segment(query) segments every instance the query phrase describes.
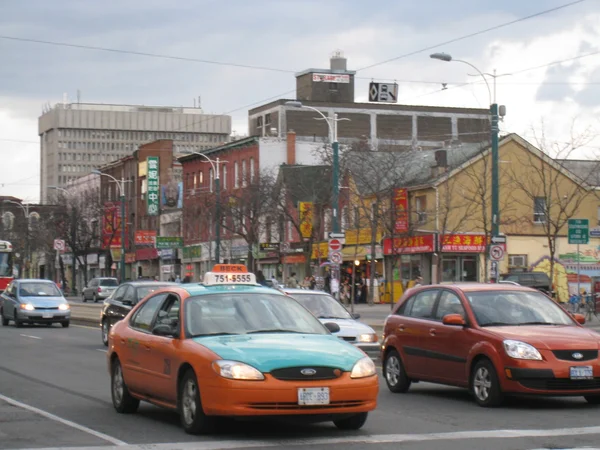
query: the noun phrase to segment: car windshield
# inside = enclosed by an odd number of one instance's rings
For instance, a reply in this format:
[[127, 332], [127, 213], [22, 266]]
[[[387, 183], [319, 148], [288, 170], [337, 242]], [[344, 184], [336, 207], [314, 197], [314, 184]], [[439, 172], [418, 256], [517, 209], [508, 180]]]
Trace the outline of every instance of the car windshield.
[[306, 293], [292, 293], [291, 296], [299, 302], [318, 318], [339, 319], [352, 319], [352, 317], [344, 307], [338, 303], [335, 299], [328, 295], [322, 294]]
[[58, 296], [62, 296], [61, 292], [58, 289], [55, 284], [46, 282], [37, 283], [33, 282], [29, 282], [25, 283], [21, 283], [19, 289], [19, 297], [37, 297]]
[[118, 286], [118, 281], [115, 279], [103, 279], [99, 281], [99, 285], [102, 286], [110, 287], [114, 287]]
[[470, 304], [479, 326], [508, 326], [531, 325], [574, 325], [573, 321], [570, 317], [561, 307], [541, 293], [521, 291], [489, 291], [469, 292], [465, 294]]
[[0, 253], [0, 276], [3, 277], [8, 277], [12, 276], [12, 269], [11, 265], [12, 259], [11, 253]]
[[138, 301], [144, 298], [151, 293], [162, 287], [168, 286], [169, 285], [164, 285], [157, 283], [156, 285], [146, 286], [141, 286], [137, 288], [137, 299]]
[[264, 332], [283, 333], [327, 334], [327, 330], [314, 316], [294, 300], [283, 295], [234, 292], [189, 297], [185, 303], [185, 324], [188, 335], [193, 336], [201, 336], [225, 334], [247, 334]]

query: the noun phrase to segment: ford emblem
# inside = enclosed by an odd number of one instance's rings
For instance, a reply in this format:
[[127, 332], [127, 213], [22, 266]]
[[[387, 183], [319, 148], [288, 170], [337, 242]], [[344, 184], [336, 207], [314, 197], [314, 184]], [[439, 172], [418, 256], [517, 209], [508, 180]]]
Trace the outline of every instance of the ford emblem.
[[582, 354], [578, 352], [575, 353], [574, 354], [573, 352], [572, 357], [575, 359], [579, 360], [583, 358], [583, 354]]
[[310, 368], [305, 368], [300, 371], [301, 374], [307, 376], [312, 376], [316, 374], [318, 372], [314, 369]]

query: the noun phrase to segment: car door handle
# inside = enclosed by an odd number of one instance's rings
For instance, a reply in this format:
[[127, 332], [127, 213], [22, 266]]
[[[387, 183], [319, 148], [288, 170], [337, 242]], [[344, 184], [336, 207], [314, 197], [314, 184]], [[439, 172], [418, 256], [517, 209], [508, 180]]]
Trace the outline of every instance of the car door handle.
[[435, 336], [436, 334], [436, 330], [435, 328], [431, 328], [429, 331], [429, 333], [431, 336]]
[[145, 347], [146, 351], [150, 351], [152, 347], [147, 345], [145, 345]]
[[123, 344], [124, 346], [125, 342], [125, 339], [121, 339], [120, 341], [122, 345]]
[[401, 332], [405, 331], [405, 326], [403, 325], [399, 325], [397, 328], [397, 330]]

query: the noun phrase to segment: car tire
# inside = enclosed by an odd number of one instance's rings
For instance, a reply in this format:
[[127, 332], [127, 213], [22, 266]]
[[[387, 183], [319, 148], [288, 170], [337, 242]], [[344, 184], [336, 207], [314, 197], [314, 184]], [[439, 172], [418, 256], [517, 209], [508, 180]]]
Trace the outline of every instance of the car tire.
[[490, 360], [486, 358], [478, 361], [474, 366], [472, 370], [470, 382], [471, 391], [477, 403], [483, 407], [493, 407], [501, 405], [503, 401], [503, 394], [501, 390], [499, 380], [494, 366]]
[[131, 395], [125, 383], [121, 365], [119, 359], [117, 358], [113, 361], [111, 373], [111, 395], [113, 406], [118, 413], [125, 414], [129, 414], [137, 412], [140, 402], [140, 401], [132, 396]]
[[600, 403], [600, 395], [588, 395], [584, 396], [585, 400], [590, 404], [595, 405], [599, 405]]
[[70, 321], [62, 321], [61, 324], [63, 328], [68, 328], [70, 324]]
[[179, 386], [178, 405], [181, 423], [183, 428], [186, 433], [195, 435], [200, 434], [207, 434], [215, 429], [215, 419], [205, 415], [202, 406], [197, 378], [193, 370], [189, 369], [184, 375]]
[[22, 328], [23, 326], [23, 322], [17, 318], [16, 313], [13, 319], [15, 327], [18, 328]]
[[105, 346], [108, 346], [108, 334], [110, 329], [109, 324], [107, 319], [102, 320], [101, 333], [101, 337], [102, 341]]
[[3, 326], [8, 326], [10, 321], [7, 317], [4, 316], [4, 314], [3, 309], [0, 313], [1, 321]]
[[406, 393], [410, 388], [412, 381], [407, 375], [399, 353], [395, 350], [391, 350], [386, 354], [383, 366], [383, 374], [389, 390], [394, 393]]
[[341, 430], [359, 430], [366, 423], [368, 416], [368, 412], [362, 412], [364, 413], [359, 413], [343, 419], [334, 420], [333, 422], [336, 427]]

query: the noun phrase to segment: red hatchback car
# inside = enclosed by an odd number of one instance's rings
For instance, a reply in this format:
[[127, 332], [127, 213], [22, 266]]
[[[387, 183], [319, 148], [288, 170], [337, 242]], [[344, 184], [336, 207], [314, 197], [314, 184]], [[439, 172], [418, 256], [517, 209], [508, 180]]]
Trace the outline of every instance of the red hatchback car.
[[434, 285], [411, 289], [405, 294], [385, 321], [382, 351], [383, 369], [388, 388], [395, 393], [405, 393], [413, 382], [424, 381], [469, 388], [480, 406], [495, 406], [501, 404], [504, 394], [528, 394], [558, 396], [583, 396], [591, 404], [600, 404], [600, 334], [581, 326], [586, 320], [581, 314], [572, 316], [544, 294], [530, 288], [505, 284], [473, 284]]

